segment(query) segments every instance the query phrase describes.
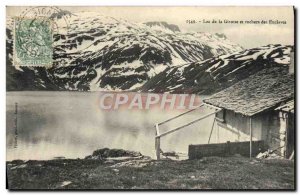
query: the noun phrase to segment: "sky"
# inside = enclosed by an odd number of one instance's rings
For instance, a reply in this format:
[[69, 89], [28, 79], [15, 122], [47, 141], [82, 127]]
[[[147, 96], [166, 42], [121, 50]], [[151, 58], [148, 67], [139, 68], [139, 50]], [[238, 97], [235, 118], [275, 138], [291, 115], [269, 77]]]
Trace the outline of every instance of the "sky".
[[[185, 7], [95, 7], [91, 6], [83, 7], [75, 6], [73, 7], [60, 7], [61, 9], [65, 9], [73, 12], [86, 11], [99, 12], [105, 15], [117, 18], [122, 18], [130, 21], [139, 23], [151, 21], [164, 21], [169, 23], [178, 25], [182, 32], [187, 32], [192, 31], [216, 33], [223, 33], [232, 41], [239, 44], [245, 48], [251, 48], [271, 44], [285, 44], [294, 45], [294, 16], [293, 7], [229, 7], [191, 7], [193, 6]], [[225, 23], [224, 20], [235, 21], [263, 21], [261, 20], [285, 21], [287, 24], [233, 24]], [[24, 7], [7, 7], [7, 15], [12, 15], [16, 16], [24, 10]], [[223, 23], [203, 23], [203, 20], [210, 21], [214, 20], [219, 21], [220, 19]], [[194, 20], [198, 23], [191, 24], [186, 22]]]

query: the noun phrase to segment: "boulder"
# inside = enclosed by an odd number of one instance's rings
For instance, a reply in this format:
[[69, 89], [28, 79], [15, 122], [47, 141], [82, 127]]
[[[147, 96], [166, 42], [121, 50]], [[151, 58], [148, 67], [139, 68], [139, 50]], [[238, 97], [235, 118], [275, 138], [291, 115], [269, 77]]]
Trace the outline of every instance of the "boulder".
[[85, 157], [85, 159], [104, 159], [108, 158], [125, 157], [138, 157], [143, 155], [139, 152], [131, 151], [120, 149], [115, 149], [103, 148], [101, 149], [95, 150], [92, 155]]

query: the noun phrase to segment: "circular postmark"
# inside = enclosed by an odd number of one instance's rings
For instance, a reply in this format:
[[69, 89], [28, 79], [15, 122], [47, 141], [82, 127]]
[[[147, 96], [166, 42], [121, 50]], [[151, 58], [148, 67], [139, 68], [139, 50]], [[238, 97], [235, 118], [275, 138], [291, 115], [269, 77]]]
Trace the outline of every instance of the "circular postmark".
[[63, 31], [67, 32], [68, 26], [68, 21], [65, 15], [69, 13], [68, 12], [56, 7], [50, 7], [40, 6], [38, 7], [30, 7], [24, 10], [20, 15], [21, 16], [15, 18], [14, 39], [15, 44], [14, 45], [14, 61], [16, 65], [35, 66], [52, 66], [53, 62], [53, 49], [55, 46], [54, 36], [58, 36]]
[[51, 21], [51, 28], [54, 34], [64, 33], [59, 31], [67, 31], [69, 24], [68, 19], [66, 15], [69, 14], [66, 10], [63, 10], [57, 7], [51, 6], [52, 7], [42, 6], [38, 6], [36, 7], [30, 7], [26, 9], [20, 14], [19, 18], [22, 19], [28, 18], [35, 19], [39, 20], [43, 22]]

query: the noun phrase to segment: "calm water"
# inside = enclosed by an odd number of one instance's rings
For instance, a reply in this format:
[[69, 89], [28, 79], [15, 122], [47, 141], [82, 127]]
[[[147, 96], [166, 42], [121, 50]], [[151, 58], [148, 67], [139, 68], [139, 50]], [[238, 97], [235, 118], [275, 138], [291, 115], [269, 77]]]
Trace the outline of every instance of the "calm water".
[[[99, 92], [7, 92], [7, 108], [6, 115], [7, 160], [20, 159], [26, 160], [31, 159], [50, 159], [61, 156], [68, 158], [82, 158], [92, 153], [94, 150], [105, 147], [112, 148], [119, 148], [138, 151], [145, 155], [155, 157], [154, 142], [155, 131], [153, 125], [183, 112], [184, 111], [166, 111], [158, 109], [144, 110], [127, 110], [107, 111], [101, 110], [97, 104], [99, 95]], [[161, 147], [163, 151], [174, 151], [187, 153], [189, 144], [207, 143], [213, 120], [213, 116], [178, 132], [166, 136], [161, 139]], [[186, 123], [202, 116], [212, 110], [205, 108], [200, 109], [161, 127], [161, 132], [168, 130]], [[15, 111], [15, 103], [18, 102], [17, 123], [15, 121], [16, 116]]]

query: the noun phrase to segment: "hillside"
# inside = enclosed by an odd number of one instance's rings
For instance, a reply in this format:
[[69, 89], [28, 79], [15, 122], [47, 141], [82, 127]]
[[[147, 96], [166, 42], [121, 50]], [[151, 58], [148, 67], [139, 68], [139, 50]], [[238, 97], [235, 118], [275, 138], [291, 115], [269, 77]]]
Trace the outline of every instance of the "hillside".
[[177, 93], [211, 94], [221, 90], [230, 86], [241, 80], [246, 78], [255, 73], [265, 68], [272, 67], [277, 67], [288, 68], [291, 60], [290, 54], [293, 50], [293, 46], [277, 45], [268, 45], [265, 46], [246, 50], [227, 55], [223, 55], [218, 57], [209, 59], [201, 62], [196, 62], [188, 63], [182, 66], [170, 67], [161, 72], [146, 83], [139, 90], [139, 91], [160, 93], [164, 92]]

